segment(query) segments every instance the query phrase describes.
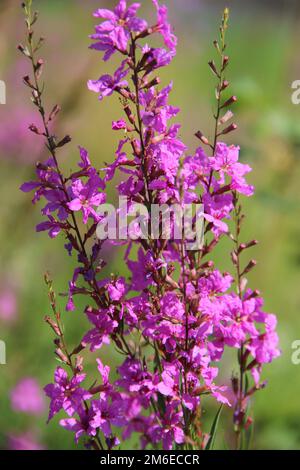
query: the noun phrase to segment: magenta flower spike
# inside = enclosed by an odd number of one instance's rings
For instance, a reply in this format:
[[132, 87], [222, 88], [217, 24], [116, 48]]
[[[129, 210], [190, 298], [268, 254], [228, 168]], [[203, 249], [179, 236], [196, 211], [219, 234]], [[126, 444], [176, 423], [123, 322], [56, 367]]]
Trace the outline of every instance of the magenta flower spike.
[[[238, 126], [227, 123], [234, 115], [227, 108], [235, 103], [236, 96], [226, 100], [223, 93], [230, 83], [224, 78], [230, 59], [225, 53], [229, 12], [225, 10], [216, 47], [219, 66], [213, 60], [208, 64], [217, 82], [215, 124], [212, 138], [208, 139], [200, 131], [192, 130], [202, 145], [189, 152], [180, 135], [180, 124], [173, 122], [181, 110], [169, 102], [173, 84], [160, 85], [159, 69], [168, 66], [176, 54], [177, 39], [169, 22], [167, 7], [153, 0], [157, 18], [153, 25], [137, 16], [140, 5], [120, 0], [114, 9], [98, 9], [93, 15], [102, 22], [96, 26], [91, 47], [107, 62], [113, 56], [120, 58], [117, 70], [107, 70], [99, 79], [88, 81], [88, 88], [98, 94], [100, 100], [115, 95], [120, 98], [120, 114], [112, 124], [113, 131], [122, 133], [113, 159], [100, 171], [84, 148], [79, 148], [80, 157], [77, 170], [68, 175], [63, 173], [59, 161], [59, 149], [70, 142], [69, 136], [58, 139], [50, 132], [35, 52], [37, 47], [31, 29], [34, 23], [28, 2], [24, 5], [28, 28], [25, 53], [33, 62], [33, 80], [24, 80], [31, 89], [33, 102], [44, 119], [38, 134], [43, 136], [50, 154], [47, 163], [37, 164], [35, 180], [22, 185], [23, 192], [34, 191], [34, 203], [41, 200], [45, 203], [37, 232], [47, 231], [52, 239], [62, 233], [65, 237], [67, 254], [74, 256], [77, 264], [68, 289], [65, 315], [76, 321], [76, 297], [83, 296], [87, 304], [83, 312], [90, 325], [70, 350], [66, 342], [61, 314], [50, 278], [46, 276], [53, 316], [45, 318], [55, 335], [55, 353], [61, 364], [56, 370], [54, 382], [44, 388], [50, 400], [49, 419], [60, 412], [60, 425], [73, 433], [76, 443], [82, 438], [87, 446], [99, 450], [112, 450], [134, 434], [139, 437], [141, 448], [186, 449], [207, 449], [211, 440], [202, 410], [208, 399], [215, 404], [216, 412], [221, 404], [232, 410], [236, 447], [241, 449], [243, 432], [252, 424], [246, 411], [254, 393], [266, 385], [260, 378], [263, 366], [279, 356], [276, 316], [263, 311], [263, 300], [259, 292], [248, 287], [246, 275], [257, 265], [255, 260], [242, 261], [240, 255], [257, 244], [256, 240], [241, 242], [241, 231], [243, 218], [241, 198], [254, 195], [254, 187], [246, 180], [251, 167], [239, 160], [239, 147], [227, 144], [222, 140]], [[125, 260], [119, 260], [121, 272], [129, 274], [103, 274], [105, 250], [119, 244], [125, 245]], [[232, 273], [223, 272], [213, 263], [215, 249], [227, 237], [232, 243], [231, 253], [225, 254], [232, 262]], [[196, 210], [190, 223], [195, 239], [203, 232], [203, 240], [191, 248], [189, 237], [176, 215], [192, 205]], [[221, 378], [219, 373], [224, 361], [224, 351], [236, 349], [238, 358], [231, 377]], [[121, 204], [114, 212], [107, 195], [117, 173], [119, 177], [117, 189]], [[133, 215], [137, 204], [138, 216], [129, 228], [120, 227], [122, 213]], [[99, 234], [114, 221], [113, 237], [104, 240]], [[82, 350], [95, 366], [95, 373], [85, 371]], [[109, 359], [113, 350], [117, 365], [113, 371]], [[152, 38], [163, 40], [160, 48], [152, 46]], [[162, 226], [167, 213], [169, 217], [168, 229]], [[159, 224], [155, 227], [148, 225], [154, 221]]]

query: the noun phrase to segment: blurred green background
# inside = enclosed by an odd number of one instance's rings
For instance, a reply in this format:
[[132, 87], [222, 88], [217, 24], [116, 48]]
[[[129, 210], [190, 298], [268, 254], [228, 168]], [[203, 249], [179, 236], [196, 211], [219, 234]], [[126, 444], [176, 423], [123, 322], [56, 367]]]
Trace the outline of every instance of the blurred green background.
[[[300, 10], [298, 1], [266, 1], [166, 0], [179, 41], [178, 56], [163, 74], [164, 81], [174, 80], [172, 103], [181, 107], [182, 136], [192, 152], [198, 144], [193, 133], [199, 129], [208, 136], [212, 128], [214, 82], [206, 63], [215, 55], [212, 43], [216, 36], [223, 7], [230, 6], [231, 13], [228, 47], [231, 63], [228, 73], [232, 92], [239, 97], [234, 110], [239, 128], [227, 141], [240, 145], [242, 158], [251, 164], [254, 170], [250, 177], [257, 190], [253, 199], [244, 201], [247, 218], [244, 230], [244, 239], [257, 238], [261, 242], [252, 254], [258, 261], [258, 266], [250, 277], [251, 287], [261, 290], [266, 300], [266, 310], [278, 314], [282, 356], [264, 370], [269, 386], [256, 395], [254, 404], [255, 430], [252, 447], [256, 449], [300, 449], [300, 367], [291, 363], [291, 343], [300, 337], [300, 223], [299, 219], [300, 197], [300, 107], [291, 103], [291, 83], [300, 77], [300, 58], [298, 50], [300, 35]], [[19, 186], [34, 175], [34, 162], [46, 156], [41, 142], [27, 130], [29, 124], [39, 122], [21, 78], [29, 71], [27, 61], [17, 55], [16, 46], [24, 38], [21, 2], [0, 0], [0, 79], [5, 81], [7, 88], [7, 105], [0, 105], [0, 243], [0, 337], [7, 345], [7, 365], [0, 365], [0, 448], [9, 448], [9, 436], [30, 432], [41, 446], [50, 449], [75, 449], [72, 434], [58, 427], [58, 417], [46, 426], [47, 410], [40, 418], [14, 412], [9, 399], [11, 389], [24, 377], [35, 377], [41, 386], [51, 381], [56, 362], [53, 353], [52, 335], [42, 318], [50, 311], [43, 276], [46, 270], [51, 271], [56, 291], [65, 292], [74, 264], [62, 249], [63, 239], [51, 240], [44, 234], [35, 234], [34, 227], [40, 220], [39, 207], [31, 207], [30, 196], [19, 192]], [[97, 7], [112, 7], [115, 1], [37, 0], [34, 4], [41, 14], [37, 31], [48, 39], [41, 53], [46, 60], [45, 80], [48, 105], [61, 104], [63, 108], [56, 131], [61, 135], [70, 132], [74, 141], [60, 154], [66, 168], [74, 167], [78, 159], [77, 144], [88, 148], [95, 165], [102, 168], [104, 161], [112, 161], [118, 138], [110, 131], [111, 121], [120, 117], [118, 101], [113, 98], [100, 103], [86, 88], [87, 80], [113, 70], [113, 65], [103, 63], [97, 53], [88, 50], [89, 38], [95, 23], [91, 13]], [[69, 344], [77, 345], [87, 324], [82, 314], [83, 305], [78, 302], [76, 312], [63, 314]], [[230, 414], [224, 413], [218, 444], [219, 449], [230, 446], [231, 435], [222, 430], [230, 425]], [[109, 272], [122, 272], [119, 252], [105, 254], [110, 263]], [[221, 268], [231, 269], [225, 242], [217, 257]], [[143, 13], [153, 15], [150, 0], [142, 0]], [[114, 366], [116, 359], [111, 352], [103, 349], [102, 354], [110, 356], [109, 363]], [[229, 361], [222, 373], [229, 378], [233, 366]], [[125, 445], [130, 448], [139, 446], [134, 438]], [[209, 424], [211, 410], [208, 402], [207, 417]], [[60, 304], [64, 312], [65, 299], [61, 297]]]

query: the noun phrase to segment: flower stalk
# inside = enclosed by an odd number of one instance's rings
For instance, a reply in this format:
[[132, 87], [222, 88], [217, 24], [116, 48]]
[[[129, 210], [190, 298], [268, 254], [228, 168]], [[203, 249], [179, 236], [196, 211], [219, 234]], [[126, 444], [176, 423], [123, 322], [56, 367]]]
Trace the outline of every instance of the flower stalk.
[[[231, 133], [237, 126], [227, 122], [234, 116], [228, 107], [236, 102], [236, 97], [223, 98], [230, 83], [224, 77], [230, 60], [226, 53], [225, 33], [228, 27], [228, 9], [223, 14], [219, 41], [214, 42], [220, 65], [211, 60], [209, 67], [217, 78], [215, 123], [212, 144], [199, 130], [196, 134], [202, 145], [190, 154], [179, 136], [180, 125], [173, 122], [180, 109], [168, 103], [173, 83], [162, 87], [159, 72], [173, 60], [176, 54], [177, 39], [168, 20], [167, 8], [153, 0], [157, 20], [153, 25], [138, 17], [139, 4], [127, 5], [126, 0], [120, 0], [113, 10], [97, 9], [93, 15], [103, 21], [95, 27], [90, 48], [102, 54], [106, 64], [113, 55], [120, 57], [120, 66], [112, 73], [88, 82], [88, 88], [97, 94], [100, 101], [114, 94], [119, 97], [124, 118], [112, 122], [112, 131], [122, 133], [114, 160], [101, 170], [95, 168], [86, 149], [79, 147], [80, 158], [76, 170], [67, 175], [62, 172], [57, 150], [71, 141], [69, 135], [57, 140], [51, 129], [60, 110], [57, 104], [47, 114], [43, 102], [44, 87], [41, 82], [45, 60], [35, 58], [43, 39], [35, 40], [33, 27], [39, 15], [31, 13], [31, 0], [24, 3], [27, 45], [17, 48], [31, 62], [32, 76], [23, 77], [42, 120], [42, 129], [30, 125], [35, 138], [45, 138], [50, 158], [36, 166], [36, 180], [22, 184], [23, 192], [34, 191], [33, 203], [44, 199], [43, 220], [37, 227], [38, 232], [47, 231], [51, 239], [62, 233], [66, 239], [65, 248], [69, 256], [75, 255], [77, 264], [68, 288], [65, 316], [76, 310], [75, 296], [84, 296], [86, 303], [84, 313], [90, 326], [70, 351], [66, 345], [62, 321], [50, 279], [46, 278], [54, 318], [45, 317], [55, 336], [56, 354], [63, 366], [56, 369], [53, 383], [46, 386], [45, 391], [50, 400], [49, 420], [58, 413], [63, 414], [60, 425], [74, 433], [75, 440], [84, 439], [86, 446], [98, 450], [110, 450], [119, 446], [133, 434], [140, 437], [140, 446], [156, 449], [211, 449], [220, 415], [220, 403], [233, 409], [236, 434], [239, 448], [242, 430], [251, 423], [245, 417], [247, 403], [256, 390], [264, 387], [260, 380], [261, 367], [279, 355], [275, 316], [262, 311], [263, 302], [258, 292], [246, 288], [244, 277], [256, 264], [252, 259], [243, 270], [239, 256], [257, 241], [241, 244], [239, 238], [242, 216], [238, 201], [241, 196], [251, 197], [255, 189], [245, 179], [251, 168], [239, 160], [239, 148], [220, 141], [220, 137]], [[155, 206], [169, 210], [175, 203], [183, 210], [188, 203], [202, 208], [201, 216], [205, 222], [203, 246], [192, 249], [176, 217], [171, 215], [168, 237], [163, 229], [164, 212], [158, 212], [158, 238], [148, 229], [144, 237], [138, 217], [125, 238], [104, 240], [98, 237], [98, 230], [108, 225], [108, 218], [98, 211], [107, 201], [108, 189], [118, 171], [124, 178], [117, 186], [119, 197], [126, 197], [126, 215], [138, 204], [143, 204], [149, 215]], [[234, 247], [232, 258], [235, 270], [237, 290], [232, 275], [219, 271], [211, 258], [215, 249], [229, 233], [229, 221], [235, 221]], [[103, 250], [113, 250], [120, 242], [126, 246], [124, 265], [131, 274], [126, 277], [115, 274], [103, 279]], [[234, 394], [233, 401], [227, 384], [220, 381], [218, 375], [226, 348], [238, 349], [240, 376], [232, 381]], [[119, 355], [114, 381], [110, 376], [110, 367], [102, 363], [102, 347], [111, 344]], [[215, 400], [218, 410], [211, 432], [206, 434], [203, 412], [207, 397]], [[93, 353], [97, 352], [95, 373], [85, 373], [82, 351], [94, 363]], [[152, 47], [153, 35], [162, 38], [162, 47]], [[252, 386], [245, 387], [245, 375], [252, 375]], [[206, 153], [204, 147], [209, 147], [212, 155]], [[195, 215], [191, 225], [196, 228]]]

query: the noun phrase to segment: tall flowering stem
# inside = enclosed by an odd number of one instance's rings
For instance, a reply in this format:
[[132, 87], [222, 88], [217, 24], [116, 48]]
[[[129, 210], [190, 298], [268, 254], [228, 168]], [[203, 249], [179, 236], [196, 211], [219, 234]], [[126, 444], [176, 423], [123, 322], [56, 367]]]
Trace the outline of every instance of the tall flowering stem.
[[[109, 450], [119, 446], [133, 434], [140, 436], [140, 447], [162, 448], [209, 449], [214, 437], [214, 427], [207, 433], [202, 411], [209, 399], [233, 408], [235, 429], [239, 447], [243, 429], [251, 423], [246, 417], [247, 404], [254, 392], [265, 385], [260, 382], [261, 366], [279, 355], [275, 316], [261, 311], [263, 302], [257, 291], [246, 289], [245, 275], [253, 268], [253, 262], [241, 269], [240, 254], [255, 243], [240, 244], [239, 235], [242, 216], [238, 201], [240, 196], [252, 196], [254, 189], [244, 177], [252, 168], [239, 161], [239, 149], [218, 140], [237, 128], [235, 124], [225, 124], [233, 117], [229, 107], [237, 98], [224, 99], [223, 94], [229, 84], [224, 78], [229, 59], [225, 52], [225, 35], [228, 25], [228, 10], [223, 15], [219, 40], [214, 43], [220, 57], [220, 69], [212, 61], [208, 64], [218, 80], [216, 93], [217, 105], [214, 134], [211, 141], [200, 132], [196, 134], [203, 145], [189, 155], [179, 135], [180, 125], [172, 122], [180, 110], [168, 103], [173, 84], [160, 87], [159, 69], [169, 65], [176, 55], [177, 39], [168, 20], [167, 8], [153, 0], [157, 18], [153, 26], [137, 16], [140, 4], [127, 5], [126, 0], [120, 0], [113, 10], [97, 9], [93, 15], [103, 21], [95, 27], [91, 48], [102, 54], [106, 63], [114, 54], [120, 58], [119, 67], [114, 72], [88, 82], [88, 88], [97, 94], [100, 101], [112, 95], [119, 96], [123, 116], [112, 123], [112, 130], [123, 134], [117, 147], [115, 160], [99, 171], [93, 166], [87, 150], [80, 146], [78, 168], [67, 176], [61, 171], [57, 150], [70, 142], [70, 138], [57, 139], [50, 128], [60, 108], [56, 105], [48, 115], [43, 105], [40, 81], [44, 61], [34, 57], [42, 41], [34, 42], [33, 26], [38, 16], [31, 13], [31, 0], [24, 3], [27, 28], [27, 43], [18, 48], [31, 61], [33, 78], [25, 77], [24, 82], [31, 89], [32, 99], [42, 118], [42, 129], [31, 125], [29, 130], [45, 139], [51, 157], [44, 163], [37, 163], [37, 180], [23, 184], [22, 191], [35, 191], [33, 202], [44, 200], [46, 204], [42, 211], [43, 219], [36, 231], [48, 231], [51, 239], [62, 233], [65, 237], [67, 254], [76, 256], [77, 266], [69, 283], [66, 312], [76, 311], [75, 297], [79, 295], [86, 299], [85, 313], [91, 328], [81, 336], [71, 351], [67, 348], [62, 326], [62, 316], [57, 306], [51, 282], [46, 278], [54, 317], [45, 318], [55, 335], [55, 354], [63, 365], [55, 370], [54, 383], [45, 386], [45, 391], [50, 400], [49, 421], [56, 413], [65, 413], [60, 425], [74, 433], [76, 442], [83, 438], [87, 447]], [[101, 236], [109, 224], [109, 218], [99, 210], [107, 199], [106, 191], [117, 171], [124, 177], [117, 187], [120, 198], [125, 198], [125, 205], [117, 211], [131, 215], [138, 203], [140, 216], [128, 227], [115, 229], [113, 241]], [[205, 239], [202, 245], [193, 245], [175, 216], [170, 216], [170, 231], [163, 228], [164, 214], [176, 204], [183, 211], [186, 205], [202, 206], [201, 216], [205, 221]], [[102, 250], [125, 244], [124, 263], [131, 275], [127, 278], [114, 274], [104, 279]], [[226, 235], [235, 242], [232, 254], [237, 288], [231, 275], [217, 270], [211, 257]], [[225, 348], [238, 349], [240, 376], [232, 379], [233, 393], [229, 390], [230, 378], [224, 384], [217, 379]], [[118, 354], [117, 378], [112, 381], [109, 366], [102, 363], [100, 350], [110, 343]], [[98, 352], [96, 372], [85, 374], [82, 352], [93, 361], [92, 353]], [[150, 217], [157, 208], [158, 231], [149, 226]], [[151, 47], [154, 34], [163, 40], [163, 47]], [[244, 377], [249, 371], [252, 375], [253, 385], [245, 387]], [[231, 222], [237, 229], [232, 235], [229, 228]], [[191, 226], [198, 228], [193, 217]]]

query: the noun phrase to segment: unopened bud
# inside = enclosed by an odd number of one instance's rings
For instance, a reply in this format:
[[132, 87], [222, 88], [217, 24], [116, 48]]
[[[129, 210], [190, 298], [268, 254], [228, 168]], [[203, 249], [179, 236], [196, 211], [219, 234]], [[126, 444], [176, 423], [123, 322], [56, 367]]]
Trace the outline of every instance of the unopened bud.
[[152, 35], [152, 30], [153, 29], [149, 28], [137, 34], [136, 39], [141, 39], [146, 37], [150, 35], [151, 33]]
[[239, 253], [240, 253], [246, 249], [250, 248], [251, 247], [255, 246], [259, 243], [258, 242], [257, 240], [253, 240], [249, 242], [245, 244], [246, 243], [242, 243], [239, 247]]
[[157, 77], [155, 78], [148, 83], [146, 83], [143, 87], [143, 89], [148, 89], [157, 85], [160, 83], [160, 79], [161, 78]]
[[222, 105], [221, 109], [227, 107], [236, 102], [237, 102], [237, 98], [236, 96], [232, 96]]
[[127, 104], [124, 108], [124, 110], [131, 124], [134, 124], [135, 122], [135, 117], [133, 113], [128, 105]]
[[28, 76], [24, 76], [23, 79], [24, 84], [30, 87], [30, 88], [34, 88], [34, 87], [31, 81], [29, 76], [27, 75]]
[[219, 135], [225, 135], [236, 130], [238, 126], [234, 123], [232, 124], [223, 130]]
[[239, 382], [238, 377], [234, 376], [231, 379], [232, 384], [232, 388], [235, 395], [238, 395], [239, 389]]
[[201, 131], [199, 131], [194, 135], [205, 145], [210, 145], [209, 140], [203, 135]]
[[61, 110], [60, 106], [56, 105], [55, 105], [50, 114], [48, 120], [48, 122], [52, 121], [60, 111]]
[[260, 291], [256, 289], [257, 290], [255, 290], [251, 293], [247, 299], [255, 298], [260, 296], [261, 294], [261, 292]]
[[61, 336], [61, 332], [59, 327], [56, 322], [53, 321], [49, 316], [45, 316], [44, 321], [49, 324], [52, 329], [57, 336]]
[[216, 68], [216, 66], [213, 60], [209, 62], [208, 63], [208, 64], [210, 68], [214, 74], [215, 75], [219, 78], [220, 76]]
[[38, 129], [36, 125], [32, 124], [29, 126], [29, 130], [34, 133], [38, 135], [41, 135], [41, 133], [39, 129]]
[[20, 43], [17, 47], [17, 48], [21, 53], [27, 57], [30, 57], [30, 54], [28, 49], [24, 45]]
[[255, 260], [251, 260], [246, 267], [243, 272], [242, 275], [246, 274], [252, 270], [257, 264], [257, 261]]
[[224, 56], [223, 61], [222, 67], [224, 71], [224, 69], [225, 69], [229, 62], [229, 58], [228, 56]]
[[77, 356], [75, 361], [75, 365], [76, 371], [80, 373], [81, 371], [82, 373], [83, 367], [83, 357], [81, 356]]
[[238, 257], [235, 251], [232, 251], [231, 254], [231, 258], [234, 265], [237, 265], [238, 263]]
[[219, 53], [220, 53], [220, 48], [219, 44], [217, 40], [214, 40], [213, 43], [214, 46]]
[[219, 124], [224, 124], [230, 120], [234, 115], [232, 112], [233, 111], [228, 110], [222, 118], [220, 119]]
[[38, 80], [41, 77], [43, 69], [44, 64], [44, 60], [43, 59], [39, 59], [37, 62], [37, 63], [35, 67], [35, 74]]
[[70, 362], [68, 358], [63, 352], [60, 348], [57, 348], [55, 351], [56, 356], [63, 362], [66, 364], [70, 364]]
[[73, 355], [77, 354], [83, 350], [84, 348], [85, 350], [85, 346], [82, 342], [75, 348], [74, 349], [71, 354]]
[[208, 269], [206, 268], [210, 269], [214, 267], [214, 262], [210, 260], [211, 261], [206, 261], [208, 262], [201, 264], [203, 265], [200, 265], [199, 269]]
[[226, 80], [225, 79], [222, 83], [221, 88], [220, 87], [221, 91], [222, 91], [226, 89], [229, 85], [229, 82]]
[[60, 142], [56, 144], [56, 147], [62, 147], [67, 144], [71, 142], [71, 137], [68, 135], [66, 135]]

